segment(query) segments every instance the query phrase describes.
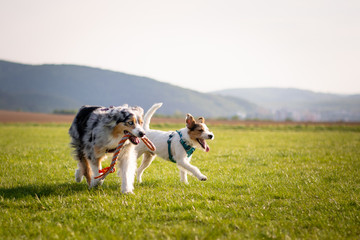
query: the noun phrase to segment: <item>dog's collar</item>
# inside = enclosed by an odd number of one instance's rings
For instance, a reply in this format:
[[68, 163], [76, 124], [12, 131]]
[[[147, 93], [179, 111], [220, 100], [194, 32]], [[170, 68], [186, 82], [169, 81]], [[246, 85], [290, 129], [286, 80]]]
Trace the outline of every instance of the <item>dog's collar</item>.
[[186, 152], [188, 157], [190, 157], [192, 155], [195, 150], [195, 148], [189, 145], [183, 140], [182, 135], [180, 131], [175, 131], [179, 134], [180, 138], [180, 142]]
[[[179, 135], [180, 139], [180, 142], [187, 154], [187, 157], [190, 157], [193, 153], [195, 150], [195, 148], [189, 145], [184, 141], [182, 137], [182, 133], [180, 131], [176, 130], [176, 131]], [[169, 138], [167, 142], [168, 144], [168, 148], [169, 160], [173, 162], [173, 163], [177, 163], [176, 162], [173, 157], [171, 153], [171, 143], [173, 136], [174, 138], [175, 132], [172, 132], [169, 136]]]

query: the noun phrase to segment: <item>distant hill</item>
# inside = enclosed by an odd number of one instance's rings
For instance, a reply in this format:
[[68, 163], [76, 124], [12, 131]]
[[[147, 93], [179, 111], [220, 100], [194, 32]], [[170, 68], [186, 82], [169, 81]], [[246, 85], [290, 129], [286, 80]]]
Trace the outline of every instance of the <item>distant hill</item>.
[[76, 111], [79, 107], [86, 104], [107, 106], [127, 104], [140, 106], [147, 110], [154, 102], [165, 102], [157, 113], [165, 115], [183, 115], [188, 112], [196, 116], [215, 117], [237, 117], [247, 119], [289, 120], [302, 121], [360, 121], [360, 95], [345, 95], [321, 93], [298, 89], [270, 88], [248, 88], [223, 90], [210, 93], [202, 93], [143, 77], [101, 69], [74, 65], [29, 65], [10, 62], [0, 60], [0, 109], [50, 113], [55, 111], [62, 112]]
[[311, 91], [291, 88], [243, 88], [239, 89], [229, 89], [213, 92], [214, 94], [218, 94], [224, 96], [229, 96], [241, 98], [254, 103], [267, 109], [269, 109], [271, 118], [277, 120], [281, 120], [290, 119], [300, 121], [360, 121], [360, 94], [352, 95], [346, 95], [323, 93], [319, 93]]
[[230, 117], [238, 114], [255, 115], [258, 107], [254, 104], [239, 98], [202, 93], [157, 81], [153, 79], [106, 70], [76, 65], [28, 65], [4, 61], [0, 61], [0, 109], [29, 111], [34, 112], [52, 112], [56, 110], [76, 110], [81, 106], [86, 104], [107, 106], [127, 104], [141, 106], [146, 110], [154, 103], [163, 101], [164, 105], [157, 112], [161, 114], [168, 115], [190, 113], [196, 116], [215, 117]]

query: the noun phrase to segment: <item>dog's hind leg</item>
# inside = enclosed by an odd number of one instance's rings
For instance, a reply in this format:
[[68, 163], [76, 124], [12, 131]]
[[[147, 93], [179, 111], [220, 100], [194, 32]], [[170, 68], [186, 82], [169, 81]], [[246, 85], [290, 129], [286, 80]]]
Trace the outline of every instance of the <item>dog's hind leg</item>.
[[151, 163], [154, 159], [156, 155], [153, 153], [149, 152], [145, 152], [143, 156], [143, 159], [141, 164], [137, 171], [137, 179], [140, 184], [142, 181], [142, 175], [146, 168], [148, 168]]
[[186, 183], [184, 184], [188, 184], [187, 176], [187, 172], [185, 170], [181, 169], [180, 170], [180, 176], [181, 182]]

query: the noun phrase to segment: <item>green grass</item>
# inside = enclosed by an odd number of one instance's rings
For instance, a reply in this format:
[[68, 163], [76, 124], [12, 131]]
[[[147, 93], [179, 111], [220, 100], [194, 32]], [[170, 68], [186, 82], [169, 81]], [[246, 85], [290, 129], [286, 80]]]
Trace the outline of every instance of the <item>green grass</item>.
[[[66, 125], [0, 125], [1, 168], [0, 175], [0, 239], [225, 239], [359, 239], [360, 233], [360, 127], [341, 127], [283, 126], [271, 127], [215, 126], [211, 127], [215, 134], [215, 140], [209, 143], [211, 149], [208, 154], [198, 150], [194, 153], [192, 162], [208, 177], [208, 181], [202, 182], [189, 176], [189, 185], [180, 183], [178, 171], [175, 164], [158, 159], [144, 172], [142, 184], [136, 183], [134, 195], [122, 195], [120, 189], [120, 179], [114, 174], [108, 175], [103, 186], [97, 189], [88, 190], [85, 182], [75, 183], [74, 176], [76, 162], [72, 159]], [[174, 129], [180, 126], [157, 125], [153, 128]]]

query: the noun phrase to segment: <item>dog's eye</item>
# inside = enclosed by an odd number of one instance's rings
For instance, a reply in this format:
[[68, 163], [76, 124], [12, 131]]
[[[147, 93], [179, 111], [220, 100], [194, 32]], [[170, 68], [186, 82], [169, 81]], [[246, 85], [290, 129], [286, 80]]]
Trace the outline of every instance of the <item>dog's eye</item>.
[[134, 125], [134, 122], [133, 121], [129, 121], [128, 123], [130, 126]]
[[199, 132], [204, 132], [204, 129], [199, 129]]

